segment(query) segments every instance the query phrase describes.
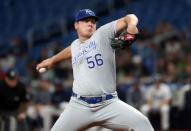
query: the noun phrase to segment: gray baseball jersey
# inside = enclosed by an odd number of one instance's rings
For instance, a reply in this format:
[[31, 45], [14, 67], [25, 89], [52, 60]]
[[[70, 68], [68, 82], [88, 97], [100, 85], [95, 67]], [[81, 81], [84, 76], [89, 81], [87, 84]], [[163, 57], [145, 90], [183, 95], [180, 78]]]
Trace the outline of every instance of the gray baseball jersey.
[[[75, 40], [71, 45], [72, 58], [73, 74], [74, 75], [73, 90], [76, 94], [83, 96], [101, 96], [105, 94], [116, 94], [116, 84], [115, 51], [110, 47], [111, 39], [114, 37], [116, 29], [116, 20], [99, 28], [92, 36], [92, 37], [83, 43], [80, 42], [79, 39]], [[97, 125], [105, 127], [111, 129], [122, 129], [129, 130], [133, 129], [136, 131], [153, 131], [153, 129], [147, 118], [142, 114], [139, 111], [118, 99], [117, 97], [94, 104], [89, 104], [84, 101], [73, 96], [70, 101], [69, 104], [54, 125], [50, 131], [81, 131], [93, 125]]]
[[71, 45], [72, 58], [73, 74], [74, 78], [73, 87], [73, 91], [78, 94], [88, 96], [99, 96], [103, 94], [105, 94], [114, 93], [116, 89], [116, 79], [115, 56], [115, 52], [111, 47], [110, 42], [111, 44], [111, 39], [114, 38], [116, 21], [115, 21], [99, 28], [85, 43], [81, 43], [79, 39], [75, 40]]

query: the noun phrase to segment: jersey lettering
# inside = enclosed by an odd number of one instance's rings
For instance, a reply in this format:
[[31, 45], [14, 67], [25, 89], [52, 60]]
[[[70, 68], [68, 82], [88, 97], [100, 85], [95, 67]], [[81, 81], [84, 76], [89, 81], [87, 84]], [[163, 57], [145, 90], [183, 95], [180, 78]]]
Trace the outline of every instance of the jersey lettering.
[[79, 61], [83, 59], [85, 55], [93, 50], [97, 49], [96, 48], [96, 44], [95, 41], [90, 41], [92, 42], [87, 43], [86, 47], [85, 45], [82, 49], [80, 49], [79, 53], [75, 55], [72, 61], [72, 64], [78, 63]]

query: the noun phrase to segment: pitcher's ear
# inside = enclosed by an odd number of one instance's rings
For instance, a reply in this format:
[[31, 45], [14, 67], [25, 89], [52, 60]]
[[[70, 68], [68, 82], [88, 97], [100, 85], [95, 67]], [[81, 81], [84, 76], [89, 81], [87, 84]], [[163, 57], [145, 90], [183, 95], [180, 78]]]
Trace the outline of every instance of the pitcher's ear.
[[77, 31], [78, 23], [79, 22], [75, 22], [74, 25], [74, 27]]

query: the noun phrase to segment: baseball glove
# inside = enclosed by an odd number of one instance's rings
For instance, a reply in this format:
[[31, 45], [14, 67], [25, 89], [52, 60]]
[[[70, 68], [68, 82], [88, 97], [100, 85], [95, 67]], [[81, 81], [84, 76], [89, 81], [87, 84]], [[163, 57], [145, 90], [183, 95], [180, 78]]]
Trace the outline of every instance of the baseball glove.
[[123, 32], [113, 39], [112, 38], [111, 47], [114, 49], [124, 49], [130, 47], [135, 40], [137, 39], [138, 35], [139, 34], [131, 34], [125, 31], [126, 32]]

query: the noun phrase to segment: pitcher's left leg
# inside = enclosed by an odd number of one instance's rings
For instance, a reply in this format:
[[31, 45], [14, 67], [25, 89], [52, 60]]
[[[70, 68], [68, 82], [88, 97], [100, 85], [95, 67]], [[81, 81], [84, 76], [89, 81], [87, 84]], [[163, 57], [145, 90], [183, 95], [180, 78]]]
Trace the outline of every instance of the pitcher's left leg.
[[146, 117], [140, 112], [136, 109], [129, 105], [125, 103], [120, 100], [116, 100], [102, 109], [98, 112], [97, 111], [98, 115], [97, 119], [100, 120], [105, 120], [104, 126], [111, 129], [121, 129], [131, 131], [154, 131], [154, 130], [149, 121], [147, 117]]

